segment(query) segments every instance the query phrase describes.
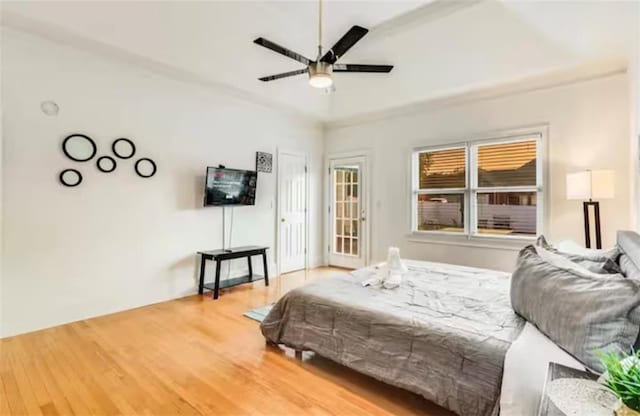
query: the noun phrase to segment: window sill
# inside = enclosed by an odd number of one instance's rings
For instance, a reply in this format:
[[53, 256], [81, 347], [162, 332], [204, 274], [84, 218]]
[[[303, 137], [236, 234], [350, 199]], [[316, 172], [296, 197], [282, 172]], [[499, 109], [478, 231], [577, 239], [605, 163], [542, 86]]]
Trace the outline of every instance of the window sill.
[[429, 244], [438, 244], [465, 247], [470, 247], [494, 249], [513, 251], [518, 251], [527, 245], [535, 243], [536, 237], [516, 237], [512, 236], [506, 237], [457, 235], [450, 233], [443, 232], [413, 231], [406, 236], [409, 242]]

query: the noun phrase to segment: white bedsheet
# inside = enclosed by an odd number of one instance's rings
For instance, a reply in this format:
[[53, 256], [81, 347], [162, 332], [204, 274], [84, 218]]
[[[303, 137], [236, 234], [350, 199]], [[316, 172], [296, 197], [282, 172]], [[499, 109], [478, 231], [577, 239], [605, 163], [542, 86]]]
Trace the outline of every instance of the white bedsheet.
[[507, 352], [505, 359], [500, 404], [500, 416], [537, 416], [540, 401], [546, 377], [549, 362], [556, 362], [566, 366], [584, 370], [585, 368], [582, 364], [559, 347], [530, 323], [526, 323], [522, 332]]

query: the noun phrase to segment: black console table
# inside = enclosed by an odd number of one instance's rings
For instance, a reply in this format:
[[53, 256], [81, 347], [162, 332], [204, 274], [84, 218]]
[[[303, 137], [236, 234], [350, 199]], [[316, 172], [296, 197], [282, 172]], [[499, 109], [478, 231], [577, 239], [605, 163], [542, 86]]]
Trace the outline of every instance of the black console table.
[[[261, 246], [245, 246], [222, 250], [202, 251], [197, 253], [201, 256], [199, 287], [199, 294], [203, 294], [205, 288], [213, 291], [213, 300], [218, 299], [220, 288], [226, 288], [236, 286], [242, 284], [264, 279], [266, 287], [269, 285], [268, 274], [266, 251], [269, 247]], [[247, 258], [249, 275], [225, 280], [220, 283], [221, 262], [227, 260], [237, 259], [240, 258]], [[215, 282], [211, 283], [204, 283], [206, 260], [212, 260], [216, 262]], [[264, 276], [254, 276], [251, 257], [256, 255], [262, 255], [263, 259]]]

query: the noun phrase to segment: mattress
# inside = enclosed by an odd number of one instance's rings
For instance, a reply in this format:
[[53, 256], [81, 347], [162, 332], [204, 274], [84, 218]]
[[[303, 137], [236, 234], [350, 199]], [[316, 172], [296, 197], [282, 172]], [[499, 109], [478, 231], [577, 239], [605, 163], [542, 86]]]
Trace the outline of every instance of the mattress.
[[309, 350], [346, 366], [395, 386], [415, 392], [429, 400], [462, 416], [484, 416], [498, 413], [500, 390], [506, 352], [523, 327], [524, 321], [513, 312], [509, 298], [509, 273], [437, 263], [406, 261], [410, 271], [404, 274], [401, 286], [395, 289], [363, 287], [361, 283], [374, 275], [376, 269], [368, 268], [321, 281], [293, 290], [280, 299], [261, 324], [261, 331], [268, 341], [300, 350]]

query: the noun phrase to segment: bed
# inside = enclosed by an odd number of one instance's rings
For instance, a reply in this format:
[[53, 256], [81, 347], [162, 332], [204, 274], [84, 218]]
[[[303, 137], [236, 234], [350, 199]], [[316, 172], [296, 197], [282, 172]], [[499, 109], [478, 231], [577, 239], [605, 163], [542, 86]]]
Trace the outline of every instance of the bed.
[[408, 271], [403, 277], [402, 285], [394, 290], [363, 286], [362, 282], [372, 277], [376, 268], [368, 268], [308, 285], [289, 292], [273, 308], [261, 324], [261, 331], [269, 343], [282, 344], [300, 351], [310, 351], [385, 382], [417, 393], [429, 400], [460, 415], [469, 416], [498, 415], [505, 354], [522, 330], [525, 322], [512, 311], [509, 298], [509, 273], [430, 262], [407, 261]]

